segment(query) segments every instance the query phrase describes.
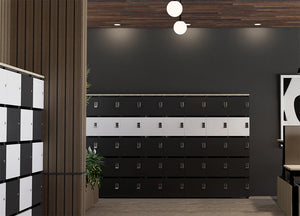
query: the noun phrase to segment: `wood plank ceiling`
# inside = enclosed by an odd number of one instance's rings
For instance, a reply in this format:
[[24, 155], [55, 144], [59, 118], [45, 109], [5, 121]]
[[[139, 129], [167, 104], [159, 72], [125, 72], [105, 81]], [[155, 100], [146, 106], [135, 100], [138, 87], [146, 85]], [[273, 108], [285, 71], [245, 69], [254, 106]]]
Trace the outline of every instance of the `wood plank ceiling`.
[[[300, 1], [290, 0], [270, 0], [266, 1], [252, 0], [253, 1], [243, 0], [182, 0], [184, 10], [182, 16], [182, 20], [191, 24], [191, 27], [253, 27], [254, 23], [262, 23], [262, 27], [300, 27]], [[122, 27], [135, 27], [139, 28], [148, 27], [171, 27], [178, 18], [171, 18], [166, 12], [166, 5], [170, 1], [166, 0], [88, 0], [88, 28], [105, 27], [113, 27], [115, 23], [120, 23]]]

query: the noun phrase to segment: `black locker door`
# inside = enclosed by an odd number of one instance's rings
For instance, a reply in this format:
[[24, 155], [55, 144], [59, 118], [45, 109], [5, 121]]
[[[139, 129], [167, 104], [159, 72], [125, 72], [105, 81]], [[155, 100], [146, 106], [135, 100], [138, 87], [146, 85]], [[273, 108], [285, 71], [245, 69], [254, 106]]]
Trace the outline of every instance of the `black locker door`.
[[41, 216], [42, 214], [42, 206], [40, 205], [37, 206], [32, 209], [32, 216]]
[[164, 107], [164, 112], [165, 116], [171, 117], [174, 116], [184, 116], [185, 114], [185, 97], [170, 96], [168, 97], [164, 97], [164, 99], [163, 99], [165, 104]]
[[159, 178], [155, 179], [145, 179], [144, 182], [144, 191], [146, 196], [149, 197], [156, 197], [158, 198], [165, 197], [165, 194], [166, 186], [163, 178]]
[[170, 177], [184, 177], [185, 175], [185, 169], [186, 167], [185, 163], [185, 159], [183, 158], [167, 158], [165, 164], [165, 176]]
[[144, 156], [149, 156], [156, 157], [165, 155], [166, 145], [165, 138], [148, 137], [143, 140], [143, 148]]
[[206, 161], [207, 165], [206, 170], [207, 168], [207, 176], [212, 177], [227, 177], [228, 175], [228, 168], [229, 170], [228, 159], [226, 158], [207, 158]]
[[[141, 138], [133, 138], [130, 137], [126, 138], [121, 138], [119, 139], [120, 143], [120, 147], [118, 156], [127, 156], [134, 157], [132, 156], [138, 157], [143, 156], [144, 152], [145, 144], [143, 139]], [[119, 146], [115, 146], [118, 145], [117, 140], [114, 145], [115, 148]]]
[[249, 175], [250, 163], [249, 162], [249, 158], [231, 158], [230, 157], [228, 166], [229, 168], [229, 176], [232, 177], [248, 177]]
[[121, 156], [121, 149], [122, 151], [120, 140], [117, 138], [98, 137], [87, 137], [87, 146], [94, 150], [102, 156], [106, 157], [109, 156]]
[[123, 96], [125, 97], [119, 97], [120, 107], [120, 115], [123, 116], [143, 116], [144, 110], [143, 112], [144, 106], [144, 105], [142, 102], [141, 97], [127, 96]]
[[198, 178], [187, 178], [185, 181], [185, 197], [191, 197], [189, 198], [198, 197], [208, 197], [208, 191], [206, 179]]
[[229, 97], [228, 100], [228, 110], [229, 116], [249, 116], [249, 110], [250, 106], [249, 97], [247, 96], [237, 96], [233, 97]]
[[229, 138], [228, 143], [228, 154], [231, 156], [249, 156], [250, 143], [249, 138]]
[[230, 190], [231, 192], [230, 183], [230, 179], [229, 179], [223, 178], [225, 179], [207, 179], [206, 182], [207, 180], [208, 193], [209, 197], [230, 197]]
[[[91, 150], [94, 150], [94, 146], [96, 146], [96, 150], [99, 149], [99, 145], [98, 140], [100, 138], [96, 137], [86, 137], [86, 149], [89, 149], [90, 146]], [[102, 157], [103, 155], [102, 150], [100, 154]]]
[[242, 179], [230, 179], [231, 189], [230, 193], [231, 197], [237, 198], [244, 197], [249, 197], [250, 195], [249, 179], [245, 178], [240, 178]]
[[[100, 97], [92, 96], [94, 97], [90, 97], [86, 112], [87, 112], [87, 117], [95, 117], [100, 116]], [[101, 103], [101, 109], [103, 106], [102, 101]]]
[[5, 180], [6, 174], [6, 149], [5, 145], [0, 145], [0, 181], [1, 181]]
[[133, 158], [118, 158], [114, 159], [110, 158], [106, 158], [105, 161], [103, 171], [103, 175], [107, 177], [136, 177], [143, 176], [144, 165], [142, 159], [138, 158], [137, 159]]
[[88, 115], [89, 117], [91, 113], [91, 116], [107, 116], [105, 117], [112, 116], [120, 116], [120, 110], [122, 105], [120, 102], [120, 97], [108, 97], [102, 96], [104, 97], [97, 97], [90, 102], [88, 110]]
[[34, 205], [38, 204], [42, 202], [42, 198], [43, 184], [43, 178], [42, 174], [32, 175], [32, 205]]
[[32, 143], [22, 143], [21, 146], [21, 176], [31, 174], [32, 172]]
[[100, 192], [100, 197], [107, 198], [127, 197], [131, 197], [135, 196], [133, 194], [135, 191], [135, 185], [131, 179], [113, 178], [105, 178], [102, 180]]
[[207, 176], [207, 164], [206, 159], [198, 158], [186, 158], [185, 162], [186, 168], [185, 167], [186, 177], [200, 177]]
[[26, 107], [27, 107], [31, 108], [33, 105], [33, 79], [32, 77], [28, 75], [22, 74], [22, 78], [21, 89], [22, 87], [21, 94], [21, 106]]
[[214, 138], [209, 137], [206, 141], [206, 146], [202, 144], [202, 147], [204, 147], [203, 152], [205, 152], [205, 156], [209, 156], [222, 157], [228, 156], [228, 139], [226, 138]]
[[141, 100], [143, 107], [141, 116], [153, 117], [159, 117], [164, 116], [165, 110], [165, 103], [163, 97], [147, 96], [143, 97], [142, 96]]
[[192, 96], [188, 96], [186, 97], [185, 98], [185, 116], [190, 117], [202, 117], [206, 115], [206, 102], [205, 97]]
[[165, 164], [166, 162], [164, 158], [144, 158], [143, 161], [143, 172], [144, 176], [149, 177], [161, 177], [165, 175], [166, 164]]
[[207, 154], [207, 138], [194, 138], [188, 137], [186, 138], [185, 139], [185, 155], [188, 156], [195, 156], [193, 157], [200, 156], [206, 156]]
[[20, 139], [20, 109], [14, 108], [7, 108], [7, 142], [12, 142], [19, 141]]
[[215, 117], [222, 116], [227, 116], [228, 114], [228, 101], [227, 97], [222, 97], [208, 96], [210, 97], [206, 97], [206, 112], [207, 116], [211, 116], [212, 117], [217, 116]]
[[43, 140], [43, 111], [34, 110], [33, 113], [33, 140], [40, 141], [38, 140]]
[[176, 179], [168, 178], [169, 179], [165, 179], [165, 197], [174, 198], [176, 197], [181, 198], [185, 196], [185, 179], [183, 178]]
[[19, 181], [18, 179], [16, 180], [10, 181], [6, 183], [6, 215], [11, 215], [17, 213], [19, 210]]
[[130, 188], [132, 188], [132, 190], [128, 196], [128, 197], [132, 196], [133, 197], [141, 198], [143, 197], [147, 197], [145, 193], [145, 186], [142, 178], [132, 178], [134, 179], [129, 179], [131, 180], [130, 183]]
[[165, 155], [168, 156], [185, 156], [186, 154], [186, 146], [185, 139], [183, 138], [174, 138], [170, 137], [165, 139]]

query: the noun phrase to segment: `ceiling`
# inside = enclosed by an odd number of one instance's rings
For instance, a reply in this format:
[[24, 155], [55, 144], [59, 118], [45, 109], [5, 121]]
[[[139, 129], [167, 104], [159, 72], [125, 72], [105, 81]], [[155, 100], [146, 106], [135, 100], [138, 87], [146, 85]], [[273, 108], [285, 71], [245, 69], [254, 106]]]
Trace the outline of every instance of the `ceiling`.
[[[183, 8], [182, 20], [191, 24], [191, 27], [253, 27], [255, 23], [262, 23], [262, 27], [300, 27], [300, 1], [274, 0], [262, 1], [256, 0], [252, 1], [244, 0], [182, 0]], [[159, 0], [88, 0], [88, 28], [105, 27], [114, 27], [114, 23], [120, 23], [122, 27], [135, 27], [139, 28], [156, 27], [171, 27], [178, 18], [173, 18], [168, 15], [166, 11], [166, 6], [169, 1], [165, 0], [157, 1]]]

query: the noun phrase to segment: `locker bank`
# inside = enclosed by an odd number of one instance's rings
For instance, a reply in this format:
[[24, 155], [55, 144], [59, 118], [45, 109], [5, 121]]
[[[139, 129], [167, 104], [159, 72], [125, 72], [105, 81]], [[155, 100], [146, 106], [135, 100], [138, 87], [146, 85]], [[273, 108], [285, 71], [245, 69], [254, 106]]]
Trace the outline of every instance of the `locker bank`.
[[171, 216], [176, 215], [189, 216], [280, 215], [297, 216], [300, 212], [300, 1], [269, 1], [231, 0], [226, 1], [182, 0], [167, 1], [159, 0], [0, 0], [0, 216], [83, 216], [136, 216]]

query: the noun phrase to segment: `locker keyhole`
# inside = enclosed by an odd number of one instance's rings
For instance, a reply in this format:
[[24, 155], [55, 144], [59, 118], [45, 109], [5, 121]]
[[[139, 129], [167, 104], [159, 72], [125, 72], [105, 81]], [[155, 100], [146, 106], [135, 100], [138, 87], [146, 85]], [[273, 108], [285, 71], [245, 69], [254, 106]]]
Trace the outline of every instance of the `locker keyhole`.
[[141, 125], [139, 121], [137, 124], [137, 128], [141, 128]]
[[98, 102], [96, 100], [94, 103], [94, 108], [97, 109], [98, 107]]
[[142, 103], [141, 102], [137, 102], [137, 107], [139, 110], [142, 106]]
[[202, 122], [202, 128], [205, 128], [206, 126], [205, 122]]
[[162, 128], [162, 124], [163, 123], [159, 122], [158, 127], [161, 128]]
[[182, 142], [180, 144], [180, 149], [184, 149], [185, 148], [185, 144], [186, 143]]
[[163, 149], [163, 143], [161, 141], [159, 144], [158, 142], [158, 147], [159, 149]]

